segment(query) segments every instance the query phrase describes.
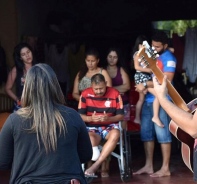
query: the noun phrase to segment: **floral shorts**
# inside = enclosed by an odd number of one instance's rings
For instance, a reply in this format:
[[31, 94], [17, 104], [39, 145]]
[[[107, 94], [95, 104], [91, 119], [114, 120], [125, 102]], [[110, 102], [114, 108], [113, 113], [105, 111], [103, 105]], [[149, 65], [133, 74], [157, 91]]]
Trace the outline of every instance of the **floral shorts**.
[[119, 125], [118, 123], [114, 123], [116, 124], [111, 124], [107, 126], [95, 127], [88, 127], [88, 126], [86, 127], [89, 133], [90, 132], [94, 132], [102, 137], [102, 139], [106, 139], [105, 138], [112, 129], [115, 129], [120, 130]]
[[135, 82], [137, 84], [142, 83], [147, 81], [152, 80], [151, 74], [143, 72], [136, 72], [134, 76]]

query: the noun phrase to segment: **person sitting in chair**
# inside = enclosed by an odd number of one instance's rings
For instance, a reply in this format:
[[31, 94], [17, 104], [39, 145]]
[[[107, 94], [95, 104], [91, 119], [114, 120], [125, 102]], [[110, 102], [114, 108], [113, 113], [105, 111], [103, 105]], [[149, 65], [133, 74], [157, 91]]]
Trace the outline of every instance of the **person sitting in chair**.
[[[105, 79], [102, 74], [99, 73], [92, 76], [91, 81], [91, 87], [84, 90], [81, 94], [78, 107], [78, 111], [81, 116], [83, 120], [86, 124], [89, 134], [93, 149], [93, 157], [97, 156], [99, 158], [85, 171], [85, 175], [88, 177], [94, 176], [99, 167], [102, 163], [111, 153], [115, 148], [119, 139], [120, 135], [120, 131], [118, 121], [122, 121], [124, 117], [124, 113], [122, 99], [120, 95], [119, 91], [112, 87], [107, 87]], [[100, 154], [98, 154], [98, 149], [96, 153], [93, 148], [98, 146], [102, 140], [106, 141], [104, 145]]]

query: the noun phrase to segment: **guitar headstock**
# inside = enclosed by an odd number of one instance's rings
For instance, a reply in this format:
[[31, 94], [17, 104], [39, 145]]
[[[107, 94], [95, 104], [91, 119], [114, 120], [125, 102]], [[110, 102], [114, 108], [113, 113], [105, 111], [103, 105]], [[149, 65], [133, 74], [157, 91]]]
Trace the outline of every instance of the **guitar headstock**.
[[143, 47], [139, 50], [137, 55], [138, 55], [140, 59], [139, 60], [139, 61], [141, 64], [143, 68], [147, 68], [145, 67], [151, 68], [155, 66], [156, 66], [157, 57], [160, 55], [158, 55], [156, 50], [153, 49], [155, 48], [151, 48], [147, 41], [143, 41]]

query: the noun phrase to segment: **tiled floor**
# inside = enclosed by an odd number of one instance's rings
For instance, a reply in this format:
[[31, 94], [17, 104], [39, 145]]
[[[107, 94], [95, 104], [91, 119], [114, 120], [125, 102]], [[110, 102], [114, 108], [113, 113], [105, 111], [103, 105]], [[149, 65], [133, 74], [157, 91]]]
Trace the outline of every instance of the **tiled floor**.
[[[133, 176], [128, 184], [194, 184], [193, 179], [193, 175], [191, 171], [186, 167], [182, 160], [181, 154], [179, 150], [178, 151], [174, 151], [171, 155], [171, 160], [170, 164], [171, 176], [169, 177], [155, 178], [151, 178], [150, 176], [146, 174]], [[132, 137], [131, 148], [132, 146], [132, 169], [135, 171], [142, 167], [143, 165], [145, 160], [144, 156], [143, 145], [139, 139], [139, 137]], [[119, 172], [118, 163], [117, 159], [112, 157], [110, 164], [110, 177], [108, 178], [101, 178], [97, 172], [98, 178], [94, 179], [91, 183], [92, 184], [119, 184], [123, 183], [121, 180]], [[156, 144], [156, 148], [154, 158], [154, 169], [157, 170], [161, 165], [161, 155], [160, 148], [158, 144]], [[0, 172], [0, 184], [8, 184], [8, 173], [4, 172], [4, 173]]]

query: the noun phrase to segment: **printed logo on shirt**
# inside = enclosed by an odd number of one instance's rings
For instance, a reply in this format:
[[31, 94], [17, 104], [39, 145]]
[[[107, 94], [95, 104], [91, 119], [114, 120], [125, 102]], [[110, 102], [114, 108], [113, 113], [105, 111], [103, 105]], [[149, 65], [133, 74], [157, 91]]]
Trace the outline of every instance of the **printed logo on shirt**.
[[94, 97], [94, 95], [90, 94], [89, 94], [86, 96]]
[[174, 67], [175, 68], [176, 67], [176, 63], [173, 61], [168, 61], [167, 63], [167, 67]]
[[108, 98], [106, 102], [105, 101], [105, 106], [108, 107], [110, 107], [111, 103], [111, 100], [110, 102]]

